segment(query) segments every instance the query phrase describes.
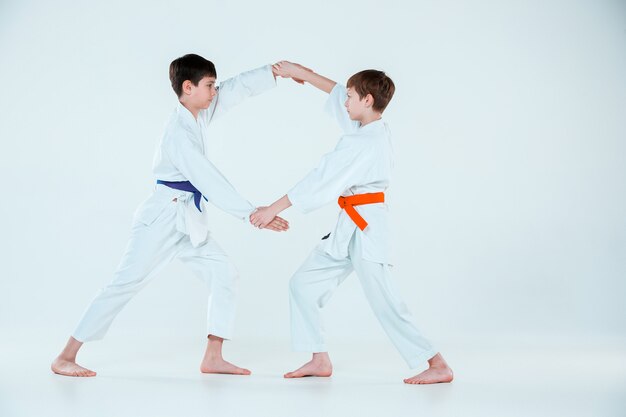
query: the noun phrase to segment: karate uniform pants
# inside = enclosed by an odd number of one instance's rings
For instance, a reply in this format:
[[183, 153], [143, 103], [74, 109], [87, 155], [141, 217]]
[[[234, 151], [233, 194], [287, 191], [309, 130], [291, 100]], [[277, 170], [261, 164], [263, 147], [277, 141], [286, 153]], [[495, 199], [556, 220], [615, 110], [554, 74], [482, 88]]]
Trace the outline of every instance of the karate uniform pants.
[[337, 288], [348, 276], [351, 272], [355, 271], [368, 301], [379, 322], [403, 358], [411, 368], [416, 368], [424, 361], [430, 359], [437, 353], [427, 339], [423, 337], [413, 323], [411, 314], [398, 295], [397, 291], [393, 288], [389, 265], [368, 261], [362, 258], [359, 238], [356, 231], [350, 241], [348, 258], [336, 259], [319, 248], [315, 249], [290, 280], [290, 301], [292, 346], [295, 351], [312, 352], [326, 352], [321, 311], [328, 302]]
[[173, 202], [148, 226], [135, 218], [129, 242], [120, 264], [111, 282], [100, 290], [84, 313], [72, 336], [77, 340], [83, 342], [102, 339], [117, 315], [130, 300], [153, 279], [158, 272], [175, 258], [179, 259], [188, 264], [198, 277], [206, 282], [209, 288], [207, 334], [227, 339], [232, 337], [235, 314], [236, 284], [238, 280], [238, 273], [225, 253], [209, 235], [208, 241], [197, 247], [192, 246], [188, 235], [176, 230], [176, 202]]

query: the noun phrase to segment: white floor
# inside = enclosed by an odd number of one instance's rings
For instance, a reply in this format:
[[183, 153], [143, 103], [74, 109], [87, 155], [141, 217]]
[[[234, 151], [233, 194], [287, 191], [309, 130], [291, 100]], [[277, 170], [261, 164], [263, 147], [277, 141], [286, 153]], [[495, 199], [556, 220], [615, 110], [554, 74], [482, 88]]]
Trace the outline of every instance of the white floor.
[[328, 379], [310, 378], [284, 381], [282, 374], [304, 361], [307, 356], [290, 352], [287, 343], [240, 341], [227, 345], [227, 359], [252, 369], [253, 376], [200, 375], [198, 366], [204, 347], [201, 339], [175, 343], [166, 336], [150, 341], [137, 335], [130, 338], [126, 348], [119, 337], [87, 345], [79, 358], [82, 363], [99, 372], [96, 378], [70, 378], [54, 375], [49, 370], [49, 363], [58, 348], [58, 340], [15, 340], [3, 344], [0, 379], [0, 417], [109, 416], [272, 416], [395, 416], [399, 415], [444, 416], [557, 416], [626, 417], [626, 351], [624, 342], [565, 349], [557, 345], [507, 345], [488, 348], [451, 343], [445, 344], [445, 355], [455, 370], [456, 379], [453, 383], [429, 386], [410, 386], [402, 383], [402, 378], [412, 374], [385, 340], [364, 348], [358, 343], [337, 345], [331, 353], [335, 367], [335, 374]]

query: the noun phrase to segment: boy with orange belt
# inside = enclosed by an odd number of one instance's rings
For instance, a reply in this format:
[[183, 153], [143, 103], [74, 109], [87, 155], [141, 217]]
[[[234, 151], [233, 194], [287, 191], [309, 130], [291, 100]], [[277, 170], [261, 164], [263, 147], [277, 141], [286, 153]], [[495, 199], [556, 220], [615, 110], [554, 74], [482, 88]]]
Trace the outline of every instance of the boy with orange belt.
[[391, 79], [382, 71], [366, 70], [353, 75], [348, 81], [346, 88], [299, 65], [283, 61], [273, 66], [278, 75], [309, 83], [330, 95], [326, 105], [328, 111], [337, 121], [344, 132], [335, 149], [322, 157], [320, 164], [285, 195], [270, 206], [259, 208], [250, 218], [254, 226], [264, 228], [279, 213], [292, 205], [305, 213], [337, 200], [341, 210], [335, 227], [312, 252], [290, 281], [290, 296], [292, 343], [294, 350], [313, 353], [312, 360], [293, 372], [286, 373], [285, 377], [292, 378], [307, 376], [331, 376], [332, 366], [324, 339], [320, 311], [327, 303], [336, 289], [352, 271], [356, 272], [370, 305], [387, 334], [410, 367], [415, 368], [425, 361], [430, 364], [427, 370], [403, 381], [412, 384], [450, 382], [453, 377], [452, 371], [443, 358], [420, 333], [413, 323], [411, 315], [393, 287], [390, 275], [388, 209], [384, 201], [384, 192], [388, 187], [393, 163], [389, 128], [382, 118], [382, 114], [393, 95], [395, 87]]

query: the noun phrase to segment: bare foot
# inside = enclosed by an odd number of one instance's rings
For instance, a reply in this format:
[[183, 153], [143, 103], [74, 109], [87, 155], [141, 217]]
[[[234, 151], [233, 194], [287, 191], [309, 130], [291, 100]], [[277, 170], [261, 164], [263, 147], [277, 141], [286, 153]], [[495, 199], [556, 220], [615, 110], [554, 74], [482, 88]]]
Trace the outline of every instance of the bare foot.
[[224, 360], [222, 356], [222, 349], [224, 338], [210, 334], [208, 336], [207, 346], [200, 368], [202, 373], [224, 374], [243, 375], [249, 375], [252, 373], [247, 369], [238, 367]]
[[326, 352], [314, 353], [312, 360], [304, 364], [303, 366], [296, 370], [285, 374], [283, 378], [297, 378], [313, 376], [320, 377], [330, 377], [332, 374], [332, 364]]
[[226, 374], [241, 375], [250, 375], [251, 371], [247, 369], [238, 367], [233, 364], [228, 362], [221, 358], [209, 359], [205, 358], [202, 363], [200, 369], [202, 373]]
[[410, 378], [404, 379], [404, 382], [408, 384], [424, 384], [447, 383], [451, 382], [453, 379], [453, 373], [451, 369], [439, 353], [429, 360], [429, 369], [426, 370], [417, 375]]
[[67, 360], [59, 358], [56, 358], [51, 365], [51, 369], [54, 373], [65, 376], [80, 377], [91, 377], [96, 376], [96, 372], [90, 370], [79, 365], [74, 361]]

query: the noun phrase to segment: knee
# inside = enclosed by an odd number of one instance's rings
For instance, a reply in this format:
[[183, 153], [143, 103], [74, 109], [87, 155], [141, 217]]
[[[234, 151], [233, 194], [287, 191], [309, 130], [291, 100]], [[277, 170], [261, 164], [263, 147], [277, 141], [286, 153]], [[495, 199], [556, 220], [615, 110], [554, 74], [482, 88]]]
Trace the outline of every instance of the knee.
[[238, 282], [240, 277], [239, 272], [232, 262], [229, 259], [226, 264], [226, 271], [225, 275], [228, 282], [233, 284], [233, 285], [237, 283]]
[[146, 283], [148, 278], [152, 272], [151, 268], [143, 262], [133, 262], [121, 266], [116, 270], [110, 283], [103, 288], [103, 290], [121, 292], [130, 292], [140, 290]]
[[289, 282], [289, 290], [290, 296], [295, 297], [301, 296], [303, 292], [304, 284], [304, 282], [300, 276], [296, 273], [296, 274], [292, 276]]
[[128, 280], [121, 280], [115, 279], [100, 290], [101, 293], [120, 294], [133, 294], [139, 291], [144, 285], [144, 279]]
[[213, 282], [212, 286], [216, 284], [222, 287], [235, 288], [238, 284], [240, 276], [237, 269], [229, 260], [225, 260], [222, 264], [219, 269], [215, 270], [215, 275], [214, 273], [212, 280], [210, 277], [209, 282]]

